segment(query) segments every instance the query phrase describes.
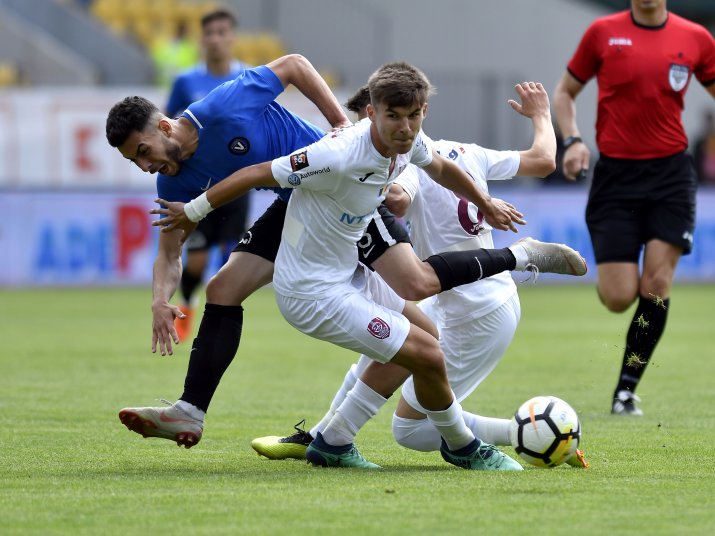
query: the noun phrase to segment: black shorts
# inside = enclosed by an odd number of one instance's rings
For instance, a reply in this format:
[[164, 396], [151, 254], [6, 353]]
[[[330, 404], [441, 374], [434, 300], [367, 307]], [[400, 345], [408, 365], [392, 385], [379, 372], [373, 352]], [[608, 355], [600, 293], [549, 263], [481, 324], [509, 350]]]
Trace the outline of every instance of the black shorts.
[[[243, 236], [234, 250], [238, 252], [242, 251], [257, 255], [274, 263], [280, 243], [282, 230], [286, 213], [287, 203], [278, 197], [254, 224]], [[391, 246], [400, 243], [410, 243], [407, 232], [404, 228], [387, 209], [384, 205], [380, 205], [374, 217], [368, 225], [364, 235], [358, 243], [359, 261], [369, 266]]]
[[250, 205], [250, 194], [241, 197], [211, 212], [207, 217], [200, 221], [197, 227], [189, 236], [184, 246], [189, 252], [206, 250], [217, 244], [226, 244], [232, 247], [239, 241], [245, 232]]
[[637, 263], [643, 246], [652, 239], [659, 239], [682, 249], [684, 255], [691, 252], [695, 220], [696, 177], [691, 157], [684, 152], [669, 157], [644, 160], [633, 160], [617, 159], [601, 155], [594, 169], [594, 176], [586, 209], [586, 219], [597, 263], [614, 262], [630, 262]]

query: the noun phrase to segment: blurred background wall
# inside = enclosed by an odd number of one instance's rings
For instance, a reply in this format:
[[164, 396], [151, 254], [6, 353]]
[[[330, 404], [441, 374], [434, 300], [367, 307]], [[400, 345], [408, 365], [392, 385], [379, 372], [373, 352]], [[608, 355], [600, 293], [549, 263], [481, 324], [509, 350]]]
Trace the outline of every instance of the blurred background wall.
[[[235, 56], [251, 64], [262, 64], [290, 51], [304, 54], [321, 71], [342, 100], [366, 81], [370, 73], [385, 61], [404, 60], [423, 68], [439, 91], [432, 100], [425, 129], [432, 137], [468, 141], [499, 149], [529, 147], [531, 126], [506, 105], [517, 81], [540, 80], [552, 92], [583, 32], [595, 17], [628, 7], [628, 0], [440, 0], [229, 0], [221, 2], [195, 0], [0, 0], [0, 207], [5, 216], [0, 224], [0, 286], [43, 284], [147, 284], [156, 237], [147, 217], [154, 190], [152, 178], [131, 167], [104, 139], [104, 121], [110, 105], [128, 94], [141, 94], [164, 106], [168, 88], [157, 84], [157, 66], [152, 59], [152, 46], [174, 38], [180, 24], [187, 25], [187, 39], [198, 40], [200, 15], [219, 4], [231, 7], [241, 16]], [[518, 179], [492, 189], [516, 202], [527, 214], [530, 226], [522, 232], [568, 242], [590, 253], [583, 217], [587, 184], [566, 184], [556, 178], [547, 182], [562, 188], [543, 188], [536, 180]], [[715, 204], [713, 191], [702, 188], [699, 197], [699, 215], [695, 253], [682, 261], [678, 274], [681, 279], [715, 279]], [[689, 89], [683, 119], [691, 141], [702, 133], [707, 113], [715, 110], [712, 100], [696, 80]], [[669, 0], [669, 9], [715, 29], [715, 1]], [[585, 139], [595, 152], [594, 133], [596, 89], [592, 81], [579, 98], [579, 122]], [[280, 97], [289, 108], [325, 127], [317, 111], [293, 90]], [[264, 206], [254, 202], [256, 214]]]

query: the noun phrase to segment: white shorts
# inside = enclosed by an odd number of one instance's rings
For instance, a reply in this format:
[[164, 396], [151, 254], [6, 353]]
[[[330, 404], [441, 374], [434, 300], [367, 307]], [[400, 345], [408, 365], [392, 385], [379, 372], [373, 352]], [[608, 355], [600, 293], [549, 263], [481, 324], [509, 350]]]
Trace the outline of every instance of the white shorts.
[[317, 339], [328, 341], [347, 349], [364, 354], [374, 360], [384, 363], [389, 362], [403, 345], [409, 333], [411, 323], [401, 314], [406, 303], [382, 279], [379, 275], [360, 265], [356, 271], [351, 282], [336, 289], [330, 296], [315, 300], [309, 300], [285, 296], [276, 292], [276, 300], [279, 308], [285, 319], [298, 330]]
[[[495, 310], [483, 316], [456, 326], [444, 326], [440, 321], [439, 314], [432, 310], [433, 302], [429, 299], [420, 303], [420, 308], [436, 323], [440, 333], [440, 344], [445, 356], [448, 379], [456, 398], [460, 402], [472, 393], [497, 365], [512, 340], [519, 321], [521, 312], [518, 294], [514, 293], [505, 303]], [[424, 408], [417, 402], [412, 376], [403, 384], [402, 395], [411, 407], [425, 414]]]

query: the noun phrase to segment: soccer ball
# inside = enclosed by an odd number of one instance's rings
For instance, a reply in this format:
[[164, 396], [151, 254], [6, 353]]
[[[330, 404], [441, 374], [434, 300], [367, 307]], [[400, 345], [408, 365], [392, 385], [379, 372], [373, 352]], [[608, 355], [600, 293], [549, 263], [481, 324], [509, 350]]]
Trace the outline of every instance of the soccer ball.
[[581, 433], [580, 423], [576, 412], [568, 403], [554, 396], [537, 396], [523, 403], [516, 412], [511, 421], [510, 432], [512, 446], [521, 457], [531, 464], [540, 467], [555, 467], [564, 462], [576, 452], [580, 441]]

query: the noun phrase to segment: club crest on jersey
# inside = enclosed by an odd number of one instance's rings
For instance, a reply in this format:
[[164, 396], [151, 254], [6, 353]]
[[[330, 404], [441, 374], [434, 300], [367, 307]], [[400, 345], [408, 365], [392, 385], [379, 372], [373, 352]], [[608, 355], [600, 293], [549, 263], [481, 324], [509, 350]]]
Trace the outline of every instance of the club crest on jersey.
[[369, 333], [378, 339], [386, 339], [390, 334], [390, 327], [385, 321], [378, 317], [374, 317], [367, 327]]
[[228, 145], [228, 148], [231, 153], [237, 155], [241, 155], [245, 154], [249, 151], [250, 147], [250, 142], [246, 138], [242, 137], [236, 137], [231, 140]]
[[307, 155], [307, 151], [303, 151], [303, 152], [291, 155], [290, 160], [292, 171], [296, 172], [309, 166], [308, 158]]
[[673, 90], [677, 92], [681, 91], [687, 84], [689, 79], [689, 69], [686, 65], [672, 64], [671, 63], [669, 71], [669, 79], [670, 85]]
[[301, 177], [298, 173], [293, 173], [288, 176], [287, 180], [289, 184], [293, 186], [297, 186], [301, 184]]

